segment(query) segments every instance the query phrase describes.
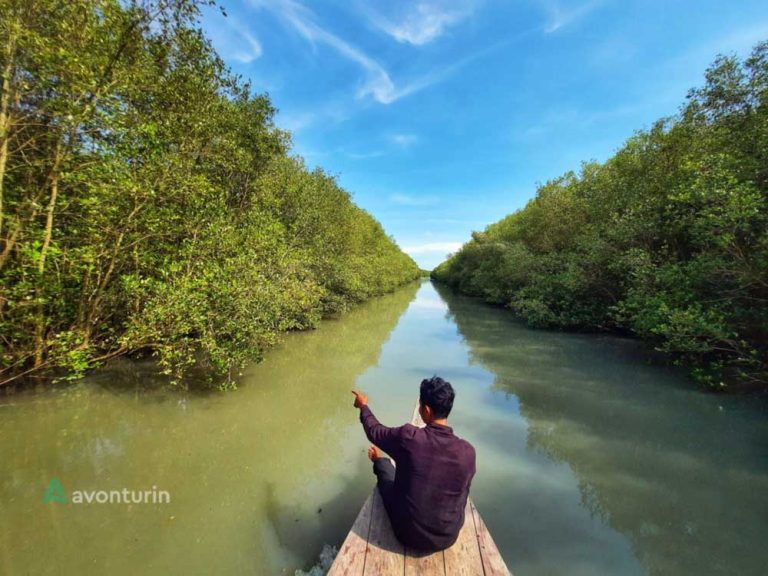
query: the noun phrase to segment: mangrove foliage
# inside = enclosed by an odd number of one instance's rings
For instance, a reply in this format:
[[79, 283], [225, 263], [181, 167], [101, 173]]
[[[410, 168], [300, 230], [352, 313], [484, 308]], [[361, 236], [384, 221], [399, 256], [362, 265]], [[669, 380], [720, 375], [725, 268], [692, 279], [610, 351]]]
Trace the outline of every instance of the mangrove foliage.
[[229, 71], [199, 27], [200, 9], [211, 2], [193, 0], [0, 0], [0, 69], [2, 76], [0, 115], [0, 385], [28, 376], [77, 375], [112, 355], [152, 350], [164, 371], [178, 380], [191, 366], [204, 367], [217, 383], [232, 384], [238, 367], [262, 354], [281, 332], [315, 327], [321, 318], [419, 277], [418, 267], [332, 177], [318, 169], [309, 171], [301, 159], [290, 155], [290, 135], [275, 126], [272, 102]]
[[757, 45], [747, 59], [719, 56], [707, 71], [703, 87], [692, 90], [677, 116], [658, 121], [648, 130], [637, 132], [605, 163], [583, 163], [579, 174], [570, 172], [539, 187], [535, 197], [524, 208], [489, 226], [433, 271], [433, 277], [464, 292], [509, 307], [532, 326], [629, 332], [646, 340], [678, 362], [690, 367], [697, 378], [719, 389], [734, 381], [768, 385], [768, 42]]

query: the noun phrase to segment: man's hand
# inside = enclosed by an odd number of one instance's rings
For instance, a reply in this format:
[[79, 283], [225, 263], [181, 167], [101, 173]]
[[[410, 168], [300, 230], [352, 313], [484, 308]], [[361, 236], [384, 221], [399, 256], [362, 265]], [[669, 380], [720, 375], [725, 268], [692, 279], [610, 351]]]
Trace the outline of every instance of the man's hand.
[[369, 448], [367, 453], [370, 460], [375, 461], [376, 459], [384, 457], [384, 453], [380, 449], [374, 445], [371, 445]]
[[367, 405], [368, 401], [368, 397], [364, 394], [360, 392], [354, 390], [351, 392], [355, 395], [354, 406], [356, 408], [361, 408]]

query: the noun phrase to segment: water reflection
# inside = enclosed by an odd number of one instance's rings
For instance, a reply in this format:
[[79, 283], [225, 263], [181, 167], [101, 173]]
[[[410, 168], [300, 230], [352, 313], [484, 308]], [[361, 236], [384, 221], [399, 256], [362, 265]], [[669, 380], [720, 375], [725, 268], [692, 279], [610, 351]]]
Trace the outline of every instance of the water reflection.
[[[526, 423], [525, 454], [520, 457], [507, 487], [495, 483], [490, 498], [508, 502], [502, 518], [497, 515], [488, 525], [507, 526], [515, 535], [504, 541], [506, 550], [521, 573], [579, 573], [566, 567], [570, 560], [584, 567], [583, 573], [624, 574], [633, 569], [631, 559], [617, 557], [618, 564], [602, 565], [593, 562], [619, 545], [604, 538], [573, 549], [578, 539], [570, 541], [571, 518], [562, 513], [560, 495], [569, 490], [567, 474], [550, 476], [537, 464], [537, 454], [567, 465], [578, 485], [581, 508], [630, 541], [631, 554], [648, 574], [765, 574], [768, 556], [762, 541], [768, 531], [768, 460], [765, 456], [767, 433], [765, 403], [755, 399], [715, 396], [703, 393], [672, 370], [646, 364], [642, 349], [635, 342], [614, 338], [530, 331], [499, 311], [438, 288], [469, 348], [472, 362], [493, 373], [493, 388], [506, 397], [512, 411], [519, 411]], [[520, 456], [513, 438], [498, 438], [497, 450], [512, 457]], [[542, 558], [554, 555], [558, 565], [543, 571]], [[523, 520], [515, 528], [509, 518]], [[484, 439], [492, 433], [476, 431]]]
[[[478, 449], [478, 471], [471, 494], [515, 575], [763, 575], [768, 557], [762, 542], [768, 531], [765, 403], [703, 394], [673, 370], [649, 365], [636, 343], [622, 339], [527, 330], [507, 313], [424, 283], [366, 304], [314, 332], [293, 334], [262, 363], [247, 370], [240, 390], [225, 394], [178, 393], [156, 386], [143, 363], [119, 363], [75, 386], [0, 397], [0, 574], [289, 574], [314, 562], [324, 543], [340, 544], [373, 484], [363, 436], [348, 391], [355, 386], [367, 391], [376, 414], [387, 424], [398, 425], [409, 419], [421, 379], [438, 372], [457, 387], [457, 399], [450, 425]], [[170, 506], [123, 505], [67, 506], [41, 504], [45, 487], [57, 475], [66, 489], [158, 488], [172, 493]]]
[[[414, 285], [357, 308], [336, 321], [327, 321], [316, 332], [293, 334], [262, 363], [247, 371], [241, 388], [233, 393], [208, 395], [168, 392], [144, 382], [152, 377], [145, 364], [121, 363], [73, 387], [24, 393], [2, 399], [0, 415], [0, 574], [280, 574], [310, 564], [325, 543], [340, 541], [357, 513], [356, 508], [368, 489], [363, 438], [359, 438], [349, 392], [359, 374], [377, 362], [383, 344], [417, 291]], [[171, 492], [171, 505], [42, 505], [44, 490], [52, 477], [59, 477], [66, 491], [156, 487]]]

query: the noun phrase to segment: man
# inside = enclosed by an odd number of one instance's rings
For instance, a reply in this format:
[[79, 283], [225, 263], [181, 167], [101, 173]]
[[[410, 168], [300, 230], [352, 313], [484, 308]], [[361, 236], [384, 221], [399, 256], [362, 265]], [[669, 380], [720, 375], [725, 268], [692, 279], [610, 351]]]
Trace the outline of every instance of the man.
[[[367, 396], [355, 390], [354, 406], [360, 409], [360, 419], [368, 439], [374, 444], [368, 451], [377, 480], [377, 484], [396, 536], [407, 547], [427, 552], [449, 548], [456, 540], [464, 522], [464, 512], [472, 479], [476, 470], [475, 450], [468, 442], [454, 435], [447, 423], [447, 418], [452, 409], [455, 393], [450, 383], [436, 376], [420, 383], [419, 413], [427, 426], [421, 428], [408, 424], [395, 428], [383, 426], [369, 409]], [[382, 450], [395, 459], [396, 469], [389, 459], [382, 454]]]

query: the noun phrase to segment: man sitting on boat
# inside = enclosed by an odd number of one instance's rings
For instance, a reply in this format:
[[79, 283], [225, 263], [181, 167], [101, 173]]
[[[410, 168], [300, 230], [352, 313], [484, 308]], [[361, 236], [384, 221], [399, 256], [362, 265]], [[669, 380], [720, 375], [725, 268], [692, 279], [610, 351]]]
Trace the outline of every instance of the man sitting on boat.
[[[454, 435], [452, 428], [447, 425], [447, 418], [452, 409], [455, 393], [450, 383], [436, 376], [422, 381], [420, 386], [419, 413], [426, 426], [422, 428], [409, 424], [392, 428], [382, 425], [369, 408], [367, 395], [355, 391], [355, 407], [360, 409], [360, 419], [368, 439], [374, 444], [368, 451], [382, 499], [396, 536], [406, 547], [427, 552], [448, 548], [455, 542], [462, 527], [471, 482], [476, 470], [475, 450], [470, 443]], [[381, 451], [395, 459], [396, 466]]]

